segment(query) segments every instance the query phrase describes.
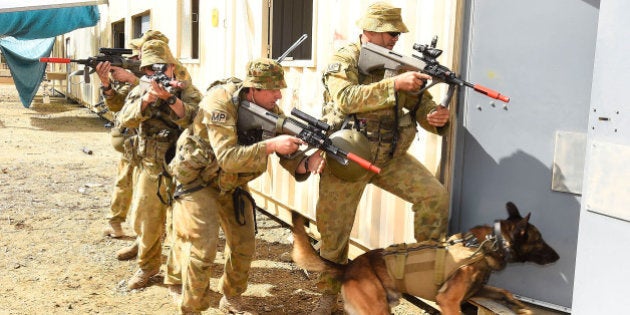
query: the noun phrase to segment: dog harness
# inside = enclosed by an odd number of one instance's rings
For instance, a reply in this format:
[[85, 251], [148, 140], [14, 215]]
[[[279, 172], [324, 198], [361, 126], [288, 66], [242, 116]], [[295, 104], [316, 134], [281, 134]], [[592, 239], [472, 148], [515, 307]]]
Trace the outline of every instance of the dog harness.
[[456, 234], [444, 242], [431, 241], [409, 244], [398, 244], [387, 247], [382, 254], [386, 263], [388, 272], [400, 292], [407, 293], [427, 299], [433, 300], [439, 289], [450, 276], [460, 267], [472, 264], [484, 259], [484, 254], [472, 234], [468, 234], [464, 237], [460, 234]]

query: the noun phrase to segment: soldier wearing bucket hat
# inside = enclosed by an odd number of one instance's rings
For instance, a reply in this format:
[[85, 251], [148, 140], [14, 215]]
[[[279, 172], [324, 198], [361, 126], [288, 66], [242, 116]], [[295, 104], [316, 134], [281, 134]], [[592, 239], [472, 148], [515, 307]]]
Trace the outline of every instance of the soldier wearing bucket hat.
[[[112, 195], [112, 199], [108, 221], [108, 226], [104, 229], [103, 234], [114, 238], [125, 236], [121, 225], [126, 219], [132, 196], [133, 190], [132, 176], [134, 167], [131, 162], [134, 152], [129, 151], [133, 146], [123, 145], [132, 141], [137, 131], [127, 128], [122, 128], [116, 114], [114, 120], [114, 127], [110, 130], [112, 143], [116, 150], [122, 153], [117, 169], [117, 176]], [[101, 83], [101, 89], [105, 104], [111, 112], [118, 113], [123, 106], [125, 98], [133, 88], [139, 84], [139, 78], [129, 71], [120, 67], [111, 66], [110, 62], [102, 62], [97, 65], [96, 70]], [[145, 42], [156, 39], [168, 43], [169, 39], [158, 30], [150, 30], [144, 33], [142, 37], [132, 40], [129, 45], [134, 54], [128, 58], [139, 60], [140, 49]], [[118, 251], [115, 256], [120, 260], [132, 259], [137, 256], [138, 245], [135, 243]], [[176, 61], [175, 75], [182, 80], [190, 81], [190, 76], [186, 68]]]
[[146, 286], [150, 278], [158, 273], [161, 265], [162, 238], [164, 233], [167, 213], [172, 195], [172, 181], [168, 173], [168, 164], [173, 157], [176, 142], [181, 132], [191, 124], [196, 113], [201, 94], [191, 83], [172, 94], [160, 83], [150, 80], [145, 84], [149, 76], [155, 74], [152, 65], [159, 64], [166, 65], [164, 73], [168, 78], [178, 79], [174, 72], [176, 61], [166, 43], [160, 40], [149, 40], [141, 46], [141, 69], [147, 74], [141, 78], [142, 83], [134, 88], [127, 97], [119, 118], [123, 127], [138, 129], [137, 141], [133, 143], [136, 151], [135, 162], [139, 166], [134, 169], [134, 192], [131, 203], [132, 225], [137, 237], [138, 249], [137, 260], [139, 269], [127, 282], [128, 289], [138, 289]]
[[295, 158], [288, 159], [287, 155], [295, 153], [303, 142], [299, 139], [285, 134], [265, 139], [259, 138], [249, 143], [239, 143], [239, 106], [242, 100], [254, 103], [278, 115], [283, 115], [277, 103], [282, 97], [281, 90], [287, 86], [282, 66], [272, 59], [260, 58], [247, 63], [244, 81], [234, 77], [211, 84], [199, 106], [199, 111], [192, 126], [178, 140], [176, 156], [170, 166], [177, 185], [173, 207], [176, 241], [175, 246], [182, 249], [181, 269], [186, 271], [182, 276], [182, 293], [179, 308], [181, 314], [199, 314], [210, 307], [209, 285], [217, 249], [219, 227], [223, 228], [226, 240], [226, 262], [217, 288], [223, 295], [219, 303], [219, 309], [229, 314], [252, 314], [241, 297], [248, 285], [248, 278], [255, 248], [255, 218], [253, 204], [249, 201], [247, 184], [267, 170], [270, 155], [277, 153], [280, 157], [280, 164], [299, 180], [305, 180], [308, 176], [300, 151]]
[[[393, 48], [402, 34], [409, 31], [402, 19], [401, 10], [385, 2], [377, 2], [370, 5], [356, 24], [362, 31], [357, 42], [342, 47], [333, 55], [323, 74], [325, 104], [323, 109], [324, 117], [328, 122], [343, 129], [353, 129], [355, 133], [340, 134], [340, 137], [354, 137], [346, 143], [359, 145], [369, 155], [363, 157], [381, 167], [381, 174], [366, 173], [362, 168], [353, 168], [334, 165], [335, 161], [327, 158], [328, 165], [320, 175], [318, 200], [316, 208], [316, 218], [321, 237], [320, 255], [328, 260], [339, 263], [347, 263], [350, 233], [361, 196], [368, 184], [373, 184], [411, 203], [414, 214], [414, 235], [417, 241], [440, 238], [445, 232], [447, 222], [449, 194], [440, 182], [414, 157], [407, 152], [415, 137], [417, 123], [431, 133], [442, 134], [448, 129], [449, 111], [434, 102], [428, 91], [419, 96], [412, 93], [419, 90], [430, 77], [418, 72], [404, 72], [392, 77], [384, 77], [384, 69], [375, 70], [367, 75], [358, 74], [358, 61], [362, 44], [368, 42], [389, 49]], [[317, 307], [312, 314], [330, 314], [337, 306], [337, 298], [340, 285], [330, 274], [322, 273], [318, 285], [323, 293]], [[416, 104], [420, 104], [416, 113], [411, 113]], [[357, 153], [358, 148], [346, 148]], [[356, 132], [363, 134], [360, 138]]]

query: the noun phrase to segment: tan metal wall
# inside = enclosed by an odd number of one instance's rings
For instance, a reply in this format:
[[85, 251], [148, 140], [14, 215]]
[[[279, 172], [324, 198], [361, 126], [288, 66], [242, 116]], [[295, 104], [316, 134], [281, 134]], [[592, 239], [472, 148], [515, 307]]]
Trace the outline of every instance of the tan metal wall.
[[[213, 0], [200, 2], [200, 58], [196, 60], [181, 58], [182, 63], [189, 69], [195, 85], [203, 91], [214, 80], [232, 76], [243, 77], [245, 65], [248, 60], [266, 55], [268, 35], [267, 0]], [[309, 61], [284, 61], [288, 88], [284, 90], [281, 105], [287, 114], [294, 106], [316, 117], [320, 116], [322, 97], [321, 71], [326, 65], [326, 61], [335, 49], [347, 42], [358, 40], [359, 31], [354, 24], [360, 15], [371, 2], [355, 0], [314, 0], [313, 36], [314, 58]], [[159, 30], [169, 37], [171, 48], [177, 57], [184, 55], [181, 50], [184, 27], [180, 26], [183, 20], [182, 6], [185, 0], [161, 2], [144, 1], [110, 0], [108, 6], [101, 5], [101, 21], [97, 27], [78, 30], [67, 35], [74, 44], [72, 54], [76, 57], [91, 55], [98, 47], [80, 48], [80, 42], [86, 35], [84, 43], [92, 42], [100, 47], [108, 47], [112, 44], [109, 35], [112, 22], [125, 21], [126, 43], [132, 38], [131, 20], [133, 16], [149, 11], [151, 15], [151, 28]], [[379, 189], [368, 187], [361, 202], [352, 234], [356, 247], [350, 255], [355, 256], [363, 248], [374, 248], [397, 242], [413, 241], [412, 218], [409, 204]], [[450, 67], [454, 58], [457, 6], [457, 0], [433, 1], [407, 0], [390, 2], [402, 8], [405, 22], [411, 31], [401, 36], [396, 48], [399, 52], [410, 55], [413, 43], [429, 43], [434, 35], [439, 35], [438, 47], [445, 51], [439, 61]], [[304, 183], [297, 183], [275, 163], [270, 163], [268, 172], [252, 183], [258, 202], [271, 213], [286, 221], [290, 219], [287, 210], [296, 209], [311, 218], [315, 217], [318, 179], [313, 177]], [[440, 163], [441, 138], [421, 131], [410, 151], [430, 169], [435, 171]], [[436, 86], [432, 91], [438, 100], [446, 89]], [[212, 14], [218, 15], [218, 25], [212, 25]]]

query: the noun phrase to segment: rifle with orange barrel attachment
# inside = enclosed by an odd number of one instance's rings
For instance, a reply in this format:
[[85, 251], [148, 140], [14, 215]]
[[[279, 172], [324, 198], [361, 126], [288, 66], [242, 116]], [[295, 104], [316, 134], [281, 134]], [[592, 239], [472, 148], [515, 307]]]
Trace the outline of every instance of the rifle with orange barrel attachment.
[[140, 60], [135, 60], [123, 57], [122, 55], [132, 55], [132, 49], [114, 48], [100, 48], [98, 56], [90, 57], [83, 59], [75, 59], [51, 57], [50, 58], [44, 57], [39, 59], [40, 62], [63, 63], [76, 63], [84, 65], [84, 69], [78, 70], [71, 73], [70, 76], [77, 75], [84, 75], [84, 83], [90, 83], [89, 75], [95, 72], [96, 66], [101, 62], [109, 61], [111, 65], [124, 68], [129, 70], [139, 77], [143, 75], [139, 68], [140, 64]]
[[239, 143], [244, 144], [249, 144], [271, 138], [278, 134], [286, 134], [298, 137], [310, 146], [323, 150], [330, 156], [343, 165], [348, 165], [349, 161], [353, 161], [365, 169], [377, 174], [381, 171], [379, 167], [351, 152], [348, 152], [336, 146], [326, 134], [330, 127], [327, 123], [320, 121], [313, 117], [295, 108], [292, 109], [291, 114], [299, 119], [291, 117], [281, 117], [274, 113], [268, 111], [259, 105], [246, 101], [241, 101], [238, 110], [239, 118], [237, 128], [239, 131]]
[[430, 75], [433, 79], [431, 83], [416, 93], [421, 93], [436, 84], [442, 82], [449, 85], [449, 89], [444, 99], [442, 100], [441, 105], [448, 106], [456, 86], [464, 86], [472, 88], [478, 92], [507, 103], [510, 98], [496, 91], [480, 85], [467, 82], [458, 77], [459, 76], [448, 68], [440, 64], [436, 59], [442, 54], [442, 50], [436, 48], [437, 40], [437, 36], [435, 36], [430, 45], [413, 44], [413, 49], [422, 55], [404, 56], [386, 48], [370, 43], [363, 44], [360, 54], [359, 61], [359, 71], [364, 74], [369, 74], [372, 70], [385, 68], [385, 77], [390, 77], [396, 75], [400, 70], [417, 71]]

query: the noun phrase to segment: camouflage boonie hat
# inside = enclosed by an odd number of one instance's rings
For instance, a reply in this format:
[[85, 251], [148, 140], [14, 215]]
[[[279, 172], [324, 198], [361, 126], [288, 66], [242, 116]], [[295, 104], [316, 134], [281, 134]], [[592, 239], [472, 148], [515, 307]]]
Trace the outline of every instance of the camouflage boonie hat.
[[150, 40], [143, 44], [141, 51], [142, 55], [140, 67], [141, 69], [145, 67], [150, 66], [154, 64], [176, 64], [176, 61], [172, 55], [168, 45], [166, 42], [159, 40]]
[[148, 31], [144, 33], [142, 37], [131, 40], [129, 45], [130, 45], [133, 50], [140, 50], [145, 42], [149, 41], [150, 40], [160, 40], [168, 44], [169, 40], [164, 34], [159, 31], [155, 30], [148, 30]]
[[259, 89], [265, 89], [270, 90], [286, 88], [287, 86], [284, 77], [284, 71], [281, 65], [273, 59], [261, 58], [248, 62], [247, 67], [247, 75], [243, 82], [243, 87], [251, 87]]
[[389, 4], [384, 2], [377, 2], [370, 5], [362, 18], [356, 21], [356, 25], [362, 29], [367, 31], [380, 32], [398, 32], [405, 33], [409, 31], [408, 29], [402, 20], [400, 8], [396, 8]]

